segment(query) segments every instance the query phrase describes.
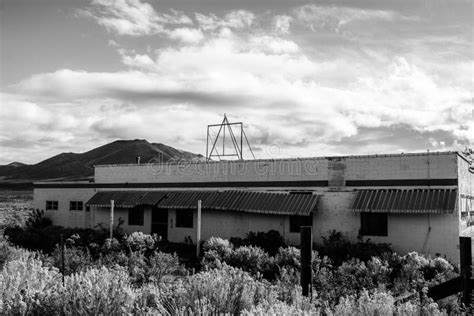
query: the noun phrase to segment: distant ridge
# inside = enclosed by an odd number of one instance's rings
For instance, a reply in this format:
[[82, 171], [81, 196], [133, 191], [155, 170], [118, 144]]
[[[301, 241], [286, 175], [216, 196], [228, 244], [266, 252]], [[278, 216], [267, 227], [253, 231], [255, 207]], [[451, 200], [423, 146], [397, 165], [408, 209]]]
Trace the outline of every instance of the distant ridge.
[[204, 156], [184, 151], [159, 143], [150, 143], [146, 140], [136, 140], [118, 140], [96, 148], [84, 153], [62, 153], [35, 164], [30, 165], [14, 162], [7, 165], [0, 165], [0, 177], [2, 182], [27, 182], [35, 180], [85, 180], [92, 176], [94, 171], [92, 166], [103, 164], [118, 164], [135, 163], [139, 155], [141, 163], [145, 163], [154, 160], [154, 161], [167, 162], [174, 159], [197, 160], [202, 160]]

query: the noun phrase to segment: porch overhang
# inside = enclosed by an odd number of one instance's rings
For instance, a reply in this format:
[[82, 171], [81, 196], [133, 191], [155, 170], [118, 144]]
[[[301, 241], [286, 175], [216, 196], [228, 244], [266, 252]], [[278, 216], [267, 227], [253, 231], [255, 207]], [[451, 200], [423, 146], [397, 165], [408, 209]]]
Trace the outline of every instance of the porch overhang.
[[457, 196], [457, 189], [387, 189], [359, 190], [352, 206], [351, 209], [356, 212], [400, 213], [405, 213], [416, 214], [420, 213], [443, 214], [449, 214], [455, 211]]
[[104, 207], [110, 207], [110, 200], [114, 200], [115, 207], [131, 208], [140, 205], [153, 205], [158, 208], [167, 209], [193, 209], [197, 208], [197, 201], [201, 200], [202, 209], [221, 211], [230, 211], [282, 215], [300, 215], [305, 216], [316, 210], [319, 196], [311, 194], [297, 194], [266, 192], [255, 192], [239, 190], [221, 191], [220, 192], [214, 191], [99, 191], [85, 204], [89, 206]]

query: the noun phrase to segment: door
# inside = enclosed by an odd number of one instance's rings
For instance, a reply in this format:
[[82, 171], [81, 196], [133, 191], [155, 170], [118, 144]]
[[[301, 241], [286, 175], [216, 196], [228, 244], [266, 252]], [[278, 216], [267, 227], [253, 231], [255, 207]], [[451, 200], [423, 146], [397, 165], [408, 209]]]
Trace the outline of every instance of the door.
[[152, 234], [156, 234], [160, 236], [161, 236], [162, 240], [167, 240], [168, 226], [168, 210], [166, 209], [160, 209], [154, 206], [152, 209], [151, 231]]

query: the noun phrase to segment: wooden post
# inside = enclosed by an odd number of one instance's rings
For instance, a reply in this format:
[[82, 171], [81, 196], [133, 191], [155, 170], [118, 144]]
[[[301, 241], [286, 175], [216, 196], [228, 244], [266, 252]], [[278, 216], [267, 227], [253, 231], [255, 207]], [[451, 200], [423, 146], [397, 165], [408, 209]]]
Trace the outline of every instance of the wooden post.
[[471, 303], [471, 282], [470, 280], [472, 275], [471, 268], [472, 263], [471, 242], [471, 237], [460, 237], [460, 264], [461, 268], [462, 288], [462, 301], [466, 307], [469, 307]]
[[109, 238], [112, 239], [113, 237], [113, 230], [114, 214], [114, 200], [111, 200], [110, 203], [111, 206], [110, 211], [110, 234]]
[[64, 242], [64, 238], [62, 233], [60, 236], [61, 258], [61, 264], [62, 282], [62, 283], [64, 287], [64, 283], [65, 265], [65, 255]]
[[312, 246], [313, 242], [312, 233], [312, 226], [300, 226], [300, 233], [301, 263], [301, 279], [302, 293], [304, 296], [308, 296], [311, 294], [312, 286]]
[[201, 200], [198, 200], [197, 211], [197, 235], [196, 242], [197, 240], [196, 249], [196, 256], [199, 257], [200, 253], [201, 232]]

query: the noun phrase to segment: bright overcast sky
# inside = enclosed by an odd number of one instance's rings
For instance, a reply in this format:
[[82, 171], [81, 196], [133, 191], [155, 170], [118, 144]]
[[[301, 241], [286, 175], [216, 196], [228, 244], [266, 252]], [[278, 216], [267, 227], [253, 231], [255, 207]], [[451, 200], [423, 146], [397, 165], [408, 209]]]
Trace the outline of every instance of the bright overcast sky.
[[34, 163], [62, 152], [82, 152], [117, 139], [145, 139], [198, 153], [205, 153], [207, 124], [220, 123], [225, 112], [232, 121], [243, 121], [257, 158], [400, 152], [461, 149], [474, 144], [473, 70], [473, 0], [328, 0], [324, 1], [282, 0], [185, 0], [1, 0], [0, 164], [16, 161]]

